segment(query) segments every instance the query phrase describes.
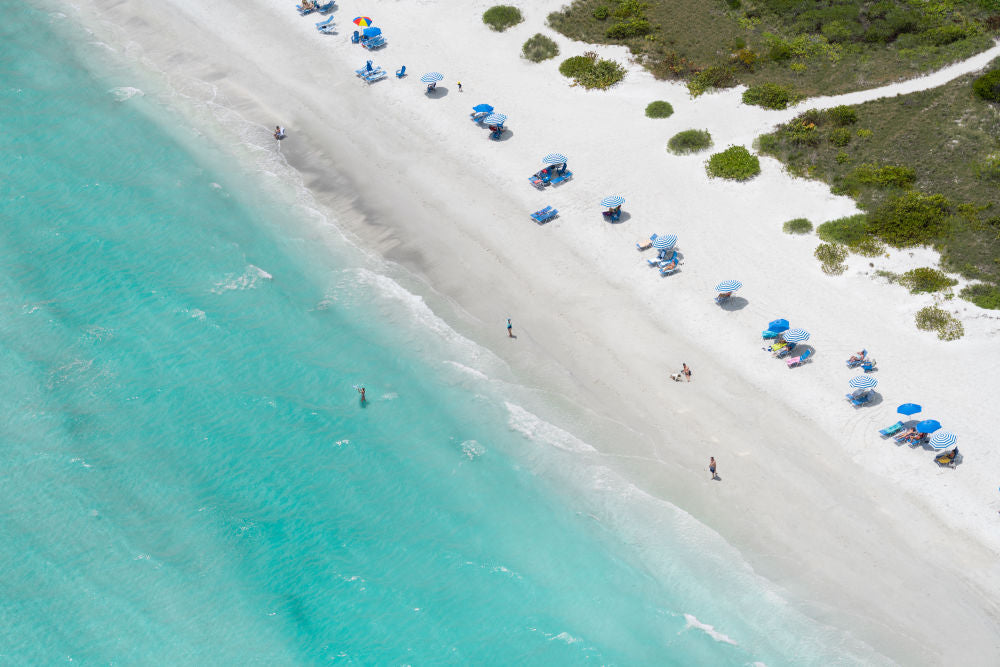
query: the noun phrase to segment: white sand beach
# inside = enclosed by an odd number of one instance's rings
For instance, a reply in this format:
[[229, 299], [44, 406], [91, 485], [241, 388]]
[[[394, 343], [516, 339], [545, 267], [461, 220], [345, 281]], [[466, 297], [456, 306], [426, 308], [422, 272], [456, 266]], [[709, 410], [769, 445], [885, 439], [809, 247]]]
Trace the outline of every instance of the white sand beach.
[[[405, 269], [409, 284], [450, 326], [505, 360], [516, 383], [538, 390], [534, 412], [571, 432], [577, 426], [558, 405], [573, 405], [599, 428], [580, 464], [606, 466], [651, 496], [672, 502], [718, 532], [807, 615], [849, 633], [901, 664], [995, 664], [1000, 651], [1000, 454], [994, 446], [994, 398], [1000, 395], [1000, 317], [957, 298], [944, 304], [965, 324], [965, 338], [947, 343], [914, 328], [914, 313], [933, 301], [876, 278], [875, 271], [937, 264], [931, 250], [895, 251], [875, 260], [851, 255], [845, 275], [827, 277], [812, 254], [818, 239], [782, 234], [781, 222], [803, 216], [817, 224], [855, 212], [855, 204], [822, 184], [789, 177], [775, 160], [762, 158], [762, 175], [744, 184], [708, 179], [702, 164], [709, 153], [680, 158], [665, 151], [668, 138], [682, 129], [708, 129], [717, 149], [743, 143], [807, 108], [848, 103], [939, 85], [1000, 55], [1000, 47], [925, 78], [774, 111], [741, 105], [740, 88], [690, 99], [684, 84], [658, 81], [632, 62], [625, 82], [606, 92], [573, 87], [557, 70], [561, 58], [591, 50], [627, 63], [625, 49], [573, 43], [543, 25], [562, 0], [529, 3], [522, 25], [494, 34], [480, 20], [490, 2], [341, 0], [334, 15], [340, 34], [323, 36], [287, 2], [204, 3], [192, 0], [81, 0], [71, 19], [200, 102], [259, 126], [250, 143], [276, 151], [269, 132], [277, 122], [289, 131], [279, 150], [352, 241]], [[964, 461], [955, 469], [939, 468], [928, 449], [912, 449], [881, 439], [876, 431], [897, 421], [896, 405], [913, 401], [957, 436]], [[760, 332], [779, 316], [810, 332], [811, 362], [793, 369], [761, 350]], [[844, 398], [851, 376], [844, 359], [864, 347], [879, 360], [874, 404], [856, 410]], [[683, 262], [678, 273], [661, 278], [634, 244], [652, 233], [676, 234]], [[568, 155], [573, 181], [539, 192], [526, 182], [550, 151]], [[362, 12], [375, 18], [390, 44], [373, 55], [350, 43], [351, 19]], [[509, 131], [500, 142], [468, 119], [472, 105], [486, 102], [507, 115]], [[537, 65], [520, 58], [521, 43], [537, 31], [556, 39], [561, 57]], [[616, 225], [602, 220], [600, 199], [613, 193], [625, 197], [624, 218]], [[368, 86], [353, 74], [369, 57], [391, 72], [387, 79]], [[714, 303], [714, 284], [731, 277], [744, 283], [729, 307]], [[676, 111], [668, 120], [647, 119], [642, 110], [657, 98], [669, 101]], [[418, 77], [429, 70], [445, 74], [436, 94], [428, 97]], [[549, 204], [560, 210], [555, 221], [537, 226], [527, 215]], [[694, 370], [691, 383], [670, 380], [684, 361]], [[721, 481], [709, 480], [709, 455], [718, 459]], [[512, 317], [516, 340], [506, 338], [505, 318]], [[404, 63], [410, 76], [398, 80], [391, 74]]]

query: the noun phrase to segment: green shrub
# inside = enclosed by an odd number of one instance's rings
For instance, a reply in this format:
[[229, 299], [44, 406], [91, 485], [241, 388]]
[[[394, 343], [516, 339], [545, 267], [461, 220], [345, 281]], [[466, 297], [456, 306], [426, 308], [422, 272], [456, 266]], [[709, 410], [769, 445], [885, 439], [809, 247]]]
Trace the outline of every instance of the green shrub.
[[846, 271], [847, 267], [843, 262], [849, 253], [844, 246], [833, 243], [823, 243], [818, 245], [814, 252], [814, 256], [820, 260], [822, 270], [829, 275], [838, 275]]
[[973, 85], [974, 92], [983, 100], [994, 102], [1000, 102], [1000, 69], [990, 71], [974, 80]]
[[1000, 310], [1000, 287], [983, 283], [975, 283], [967, 286], [961, 290], [960, 296], [980, 307], [986, 309]]
[[841, 218], [821, 224], [817, 229], [818, 236], [821, 240], [831, 243], [838, 243], [850, 246], [858, 243], [869, 235], [867, 227], [867, 215], [862, 213], [855, 215]]
[[711, 88], [725, 88], [734, 86], [736, 82], [735, 72], [732, 66], [719, 64], [711, 66], [702, 70], [690, 78], [687, 84], [688, 89], [691, 95], [696, 97], [702, 94]]
[[885, 250], [885, 244], [875, 237], [869, 235], [856, 241], [849, 246], [850, 250], [866, 257], [874, 257], [881, 256]]
[[644, 36], [652, 32], [653, 28], [651, 23], [646, 18], [639, 18], [620, 22], [615, 24], [606, 30], [605, 36], [610, 39], [626, 39]]
[[592, 57], [588, 55], [582, 56], [575, 56], [568, 58], [561, 63], [559, 67], [560, 73], [567, 77], [576, 79], [590, 71], [593, 68], [596, 57]]
[[679, 155], [695, 153], [709, 148], [713, 144], [710, 133], [706, 130], [700, 130], [693, 129], [676, 133], [668, 142], [668, 150]]
[[856, 132], [856, 136], [861, 139], [864, 140], [870, 139], [873, 135], [873, 131], [869, 129], [863, 128], [859, 128]]
[[607, 19], [610, 14], [610, 9], [606, 6], [598, 6], [593, 12], [593, 16], [595, 19], [603, 21], [603, 20]]
[[785, 130], [788, 139], [794, 144], [809, 146], [818, 146], [822, 137], [815, 122], [798, 119], [789, 124]]
[[849, 129], [844, 127], [838, 127], [831, 130], [828, 139], [831, 144], [838, 147], [843, 147], [849, 144], [851, 139], [852, 135]]
[[915, 181], [915, 173], [913, 169], [906, 166], [890, 165], [862, 164], [855, 168], [849, 177], [856, 182], [881, 188], [892, 187], [907, 189], [911, 187]]
[[785, 109], [793, 99], [793, 92], [789, 89], [774, 83], [764, 83], [747, 88], [742, 95], [743, 104], [758, 106], [770, 109]]
[[794, 234], [805, 234], [810, 232], [814, 229], [812, 224], [807, 218], [797, 218], [784, 222], [782, 228], [785, 233]]
[[558, 46], [553, 40], [546, 36], [539, 33], [526, 40], [522, 48], [522, 56], [532, 62], [540, 62], [557, 56], [559, 52]]
[[666, 118], [672, 115], [674, 110], [669, 102], [663, 101], [654, 101], [647, 105], [645, 111], [645, 115], [650, 118]]
[[517, 7], [503, 5], [500, 5], [489, 8], [483, 15], [483, 22], [491, 27], [492, 30], [501, 32], [512, 26], [522, 22], [523, 18], [521, 12]]
[[897, 247], [905, 247], [929, 243], [943, 235], [947, 226], [947, 217], [951, 205], [943, 195], [937, 194], [930, 195], [914, 191], [909, 191], [900, 196], [889, 199], [874, 210], [869, 216], [869, 230], [890, 245]]
[[850, 161], [850, 157], [845, 151], [840, 151], [836, 154], [835, 159], [836, 163], [841, 164], [845, 164]]
[[726, 178], [731, 180], [744, 181], [754, 177], [760, 173], [759, 158], [751, 153], [744, 146], [731, 146], [724, 151], [712, 155], [706, 162], [706, 171], [710, 177]]
[[950, 341], [960, 339], [964, 334], [964, 327], [960, 321], [948, 312], [935, 306], [928, 306], [918, 311], [915, 318], [917, 329], [928, 331], [936, 331], [940, 340]]
[[606, 89], [618, 83], [624, 78], [626, 71], [624, 67], [615, 61], [601, 59], [596, 62], [591, 70], [578, 78], [577, 81], [587, 89]]
[[921, 267], [906, 272], [900, 276], [899, 283], [908, 289], [912, 294], [936, 292], [940, 291], [957, 284], [958, 281], [950, 278], [940, 270], [927, 267]]
[[773, 155], [778, 155], [781, 148], [781, 143], [779, 137], [775, 134], [758, 135], [755, 143], [757, 151], [762, 154]]
[[842, 105], [827, 109], [827, 115], [834, 124], [839, 127], [846, 127], [857, 122], [857, 112], [853, 107]]
[[632, 19], [643, 18], [645, 10], [649, 5], [638, 0], [616, 0], [619, 6], [613, 11], [613, 15], [619, 19]]
[[974, 164], [974, 170], [977, 177], [983, 180], [994, 182], [1000, 182], [1000, 155], [995, 154], [989, 156], [981, 162]]

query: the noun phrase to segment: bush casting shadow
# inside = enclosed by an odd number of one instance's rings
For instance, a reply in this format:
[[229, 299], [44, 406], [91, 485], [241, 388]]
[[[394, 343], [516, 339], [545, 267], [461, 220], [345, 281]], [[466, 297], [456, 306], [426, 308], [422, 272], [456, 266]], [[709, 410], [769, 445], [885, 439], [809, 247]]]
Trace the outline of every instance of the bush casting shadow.
[[516, 7], [504, 5], [498, 5], [490, 8], [483, 13], [483, 23], [489, 26], [492, 30], [501, 32], [523, 21], [523, 17], [519, 9]]

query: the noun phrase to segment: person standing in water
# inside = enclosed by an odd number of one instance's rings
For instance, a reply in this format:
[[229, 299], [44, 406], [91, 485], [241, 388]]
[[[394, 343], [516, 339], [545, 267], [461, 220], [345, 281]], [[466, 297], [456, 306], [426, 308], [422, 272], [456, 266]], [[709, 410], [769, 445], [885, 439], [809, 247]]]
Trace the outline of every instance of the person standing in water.
[[362, 386], [357, 389], [361, 396], [360, 400], [361, 400], [362, 404], [366, 402], [365, 387]]
[[280, 140], [285, 137], [285, 133], [284, 129], [280, 126], [276, 126], [275, 130], [273, 135], [276, 140]]

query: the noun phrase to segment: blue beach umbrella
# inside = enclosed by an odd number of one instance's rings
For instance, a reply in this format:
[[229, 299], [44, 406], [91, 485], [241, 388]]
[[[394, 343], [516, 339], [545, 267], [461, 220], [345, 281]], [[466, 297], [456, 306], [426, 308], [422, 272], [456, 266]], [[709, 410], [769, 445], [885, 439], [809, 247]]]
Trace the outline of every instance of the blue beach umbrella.
[[381, 29], [377, 27], [368, 27], [363, 30], [363, 34], [367, 37], [371, 38], [381, 34]]
[[877, 379], [871, 376], [856, 376], [849, 381], [850, 386], [859, 389], [870, 389], [875, 387], [878, 383]]
[[485, 104], [479, 104], [473, 107], [473, 111], [477, 113], [489, 113], [493, 112], [494, 108], [493, 106], [483, 103]]
[[789, 343], [797, 343], [807, 341], [810, 337], [810, 333], [802, 329], [789, 329], [782, 333], [782, 336], [784, 340]]
[[933, 433], [941, 428], [941, 424], [936, 420], [931, 419], [919, 422], [916, 426], [917, 431], [923, 433]]
[[934, 449], [944, 449], [955, 445], [957, 441], [957, 437], [953, 434], [948, 432], [939, 432], [941, 433], [936, 433], [930, 438], [929, 443]]
[[668, 250], [673, 248], [677, 241], [677, 235], [662, 235], [653, 240], [652, 244], [654, 248]]
[[625, 201], [623, 197], [616, 195], [608, 196], [601, 200], [601, 206], [609, 208], [613, 208], [621, 206]]
[[918, 413], [922, 411], [922, 407], [920, 405], [911, 403], [900, 405], [897, 409], [897, 413], [909, 416]]
[[568, 162], [567, 158], [563, 154], [552, 153], [547, 155], [542, 158], [542, 162], [549, 165], [564, 164]]
[[727, 280], [722, 282], [715, 286], [715, 291], [722, 293], [731, 292], [736, 290], [742, 287], [742, 283], [737, 280]]
[[768, 330], [776, 333], [780, 333], [785, 331], [789, 329], [789, 322], [785, 319], [776, 319], [768, 324]]
[[430, 72], [423, 75], [420, 79], [421, 82], [426, 83], [432, 83], [437, 82], [443, 80], [443, 75], [437, 72]]
[[487, 116], [484, 120], [485, 123], [491, 125], [501, 125], [505, 122], [507, 118], [504, 114], [498, 113], [492, 113], [491, 115]]

